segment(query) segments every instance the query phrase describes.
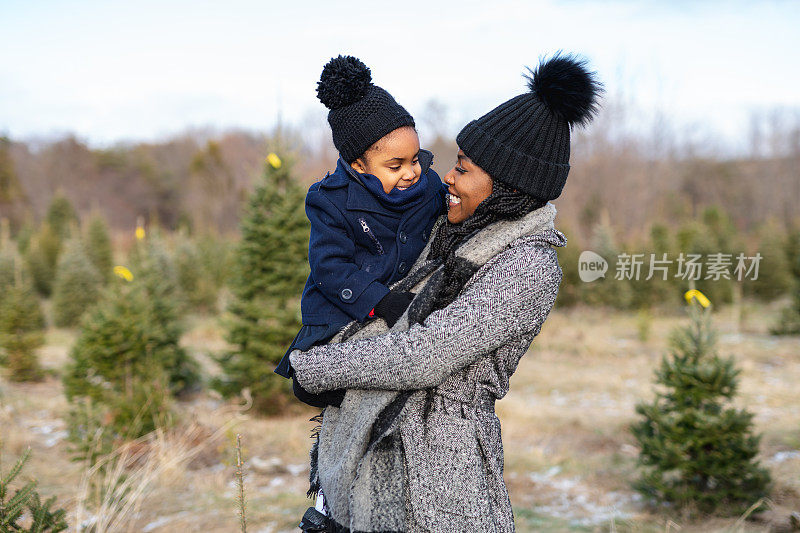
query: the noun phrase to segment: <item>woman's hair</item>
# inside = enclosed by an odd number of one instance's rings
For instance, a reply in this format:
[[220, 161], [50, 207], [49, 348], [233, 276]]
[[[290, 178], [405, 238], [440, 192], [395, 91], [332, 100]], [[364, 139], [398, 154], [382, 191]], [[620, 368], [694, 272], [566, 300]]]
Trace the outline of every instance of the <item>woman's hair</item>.
[[545, 205], [548, 201], [539, 199], [525, 193], [517, 191], [503, 183], [493, 180], [493, 189], [491, 194], [480, 203], [473, 214], [460, 224], [451, 224], [448, 220], [439, 227], [431, 245], [427, 259], [440, 259], [443, 263], [445, 280], [433, 306], [434, 310], [444, 308], [455, 299], [462, 288], [475, 272], [473, 265], [467, 261], [456, 257], [455, 252], [459, 245], [470, 235], [498, 220], [513, 220], [518, 219], [530, 212]]

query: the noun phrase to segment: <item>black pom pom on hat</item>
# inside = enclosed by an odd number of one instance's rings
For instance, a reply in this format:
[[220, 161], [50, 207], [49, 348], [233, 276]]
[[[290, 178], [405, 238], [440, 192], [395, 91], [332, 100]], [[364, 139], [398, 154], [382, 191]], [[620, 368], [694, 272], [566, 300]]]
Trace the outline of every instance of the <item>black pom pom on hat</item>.
[[317, 94], [320, 101], [329, 109], [337, 109], [356, 102], [365, 96], [372, 85], [370, 69], [356, 57], [339, 55], [328, 62], [323, 69], [320, 79], [317, 85]]
[[588, 124], [596, 114], [598, 110], [597, 100], [602, 88], [595, 78], [596, 74], [587, 70], [587, 60], [579, 58], [572, 54], [563, 55], [560, 51], [550, 59], [542, 63], [534, 70], [528, 69], [530, 75], [526, 75], [529, 87], [551, 111], [564, 119], [572, 126], [577, 125], [582, 126]]
[[574, 55], [558, 52], [551, 59], [541, 61], [535, 70], [528, 69], [528, 87], [530, 91], [510, 99], [483, 116], [467, 124], [457, 136], [457, 144], [471, 160], [488, 173], [492, 178], [541, 200], [551, 200], [560, 196], [569, 173], [570, 133], [573, 126], [586, 126], [598, 112], [598, 100], [603, 85], [597, 81], [595, 73], [588, 70], [587, 61]]
[[347, 163], [351, 163], [364, 154], [370, 146], [395, 129], [406, 126], [415, 127], [414, 119], [386, 90], [372, 83], [372, 75], [370, 69], [355, 56], [339, 55], [328, 62], [324, 67], [317, 85], [317, 97], [329, 109], [328, 120], [331, 127], [334, 145]]

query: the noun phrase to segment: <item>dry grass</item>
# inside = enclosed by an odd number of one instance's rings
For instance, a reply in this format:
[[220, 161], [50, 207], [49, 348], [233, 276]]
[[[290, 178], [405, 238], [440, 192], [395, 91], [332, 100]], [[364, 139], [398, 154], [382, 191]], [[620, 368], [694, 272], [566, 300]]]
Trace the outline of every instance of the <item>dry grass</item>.
[[[633, 407], [637, 401], [652, 397], [652, 373], [664, 351], [668, 332], [685, 318], [654, 313], [648, 341], [639, 340], [639, 319], [636, 315], [585, 309], [555, 311], [513, 377], [510, 394], [497, 405], [503, 428], [507, 480], [519, 531], [767, 531], [786, 520], [790, 511], [800, 509], [800, 372], [800, 337], [778, 338], [767, 335], [767, 326], [776, 316], [776, 308], [750, 304], [743, 324], [734, 324], [730, 310], [719, 310], [714, 321], [721, 331], [720, 352], [735, 355], [742, 370], [740, 392], [736, 403], [754, 412], [757, 430], [763, 434], [761, 461], [770, 469], [777, 484], [767, 511], [759, 520], [733, 518], [690, 521], [683, 517], [647, 512], [627, 484], [635, 473], [636, 445], [626, 428], [635, 418]], [[66, 406], [58, 379], [52, 377], [43, 383], [24, 385], [0, 381], [0, 439], [3, 463], [11, 463], [29, 444], [34, 450], [24, 474], [37, 478], [43, 496], [56, 495], [69, 512], [72, 525], [92, 516], [109, 531], [183, 532], [232, 531], [238, 528], [235, 446], [236, 433], [242, 436], [247, 504], [247, 523], [249, 532], [293, 532], [310, 500], [305, 499], [311, 409], [273, 419], [259, 419], [206, 393], [180, 404], [182, 419], [175, 431], [157, 433], [118, 451], [109, 461], [109, 466], [134, 465], [123, 479], [113, 467], [108, 483], [116, 476], [130, 490], [124, 499], [110, 497], [101, 511], [90, 511], [87, 503], [92, 473], [70, 459], [63, 436]], [[204, 353], [206, 372], [215, 371], [206, 354], [226, 348], [219, 327], [214, 319], [194, 318], [182, 343], [194, 353]], [[48, 331], [48, 344], [41, 352], [46, 367], [58, 372], [65, 362], [73, 331]]]

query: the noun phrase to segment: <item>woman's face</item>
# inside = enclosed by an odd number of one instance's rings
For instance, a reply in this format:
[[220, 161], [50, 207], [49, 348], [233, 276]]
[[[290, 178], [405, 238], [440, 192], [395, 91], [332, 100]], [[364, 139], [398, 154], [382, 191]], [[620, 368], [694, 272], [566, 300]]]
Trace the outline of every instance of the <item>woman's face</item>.
[[459, 149], [456, 164], [444, 177], [444, 181], [449, 187], [450, 198], [448, 206], [448, 221], [454, 224], [461, 223], [474, 213], [478, 205], [492, 193], [492, 179], [487, 173], [468, 158], [463, 151]]

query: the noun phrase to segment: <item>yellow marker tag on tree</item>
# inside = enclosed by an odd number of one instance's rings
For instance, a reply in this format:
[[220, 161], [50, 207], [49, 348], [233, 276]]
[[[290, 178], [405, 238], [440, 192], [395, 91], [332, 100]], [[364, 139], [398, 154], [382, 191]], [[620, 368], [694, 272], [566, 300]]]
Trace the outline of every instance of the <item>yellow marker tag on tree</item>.
[[704, 308], [708, 308], [711, 304], [710, 300], [700, 291], [695, 289], [687, 291], [684, 295], [687, 304], [691, 304], [692, 299], [696, 299], [699, 304]]
[[135, 235], [138, 241], [139, 240], [143, 240], [145, 237], [145, 230], [142, 226], [138, 226], [135, 231]]
[[114, 267], [113, 271], [115, 275], [129, 282], [133, 280], [133, 275], [131, 271], [127, 268], [119, 265]]
[[267, 161], [273, 168], [277, 169], [281, 167], [282, 163], [282, 162], [278, 155], [274, 153], [270, 153], [267, 157]]

